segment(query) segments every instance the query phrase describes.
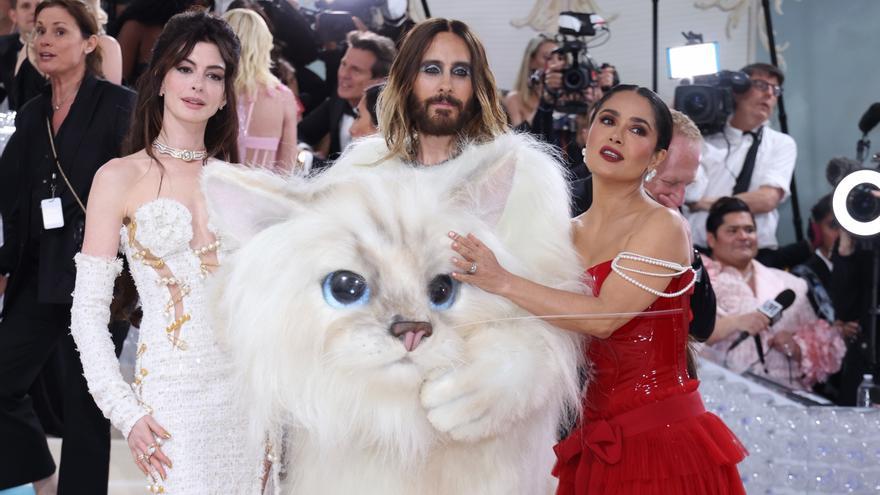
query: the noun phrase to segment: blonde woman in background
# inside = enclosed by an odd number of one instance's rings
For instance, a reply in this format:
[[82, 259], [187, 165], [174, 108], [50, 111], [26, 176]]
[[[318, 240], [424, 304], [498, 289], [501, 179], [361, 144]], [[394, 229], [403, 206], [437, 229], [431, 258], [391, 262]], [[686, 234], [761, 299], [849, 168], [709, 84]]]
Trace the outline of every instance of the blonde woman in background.
[[239, 132], [238, 138], [240, 159], [246, 165], [263, 167], [284, 171], [291, 171], [295, 162], [297, 139], [297, 106], [295, 97], [289, 88], [270, 72], [273, 37], [264, 20], [254, 11], [246, 9], [231, 9], [222, 16], [227, 21], [241, 41], [241, 54], [239, 70], [234, 83], [238, 104]]
[[503, 105], [509, 117], [511, 126], [515, 127], [519, 126], [524, 122], [531, 124], [537, 110], [542, 88], [541, 83], [535, 84], [530, 84], [530, 76], [536, 70], [544, 70], [551, 57], [552, 53], [557, 47], [556, 41], [545, 35], [539, 35], [529, 41], [525, 51], [514, 88], [503, 100]]
[[122, 83], [122, 54], [120, 46], [116, 39], [106, 34], [106, 26], [108, 19], [108, 14], [100, 7], [100, 0], [82, 0], [92, 11], [100, 30], [98, 37], [98, 45], [101, 49], [102, 55], [102, 64], [101, 68], [105, 79], [108, 81], [118, 85]]

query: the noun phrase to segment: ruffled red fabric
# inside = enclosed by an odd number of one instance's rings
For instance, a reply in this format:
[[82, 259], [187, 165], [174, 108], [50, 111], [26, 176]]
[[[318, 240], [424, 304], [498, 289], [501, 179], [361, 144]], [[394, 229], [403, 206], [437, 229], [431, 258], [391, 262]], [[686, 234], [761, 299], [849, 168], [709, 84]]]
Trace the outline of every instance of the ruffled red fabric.
[[[553, 474], [559, 478], [558, 495], [670, 495], [683, 494], [729, 495], [746, 494], [736, 466], [745, 456], [747, 451], [722, 421], [712, 413], [707, 413], [622, 440], [618, 449], [619, 459], [602, 458], [588, 443], [597, 443], [600, 450], [609, 450], [610, 443], [603, 444], [602, 440], [581, 440], [576, 433], [556, 446], [558, 460]], [[575, 444], [573, 453], [561, 453], [567, 441]]]
[[[706, 411], [697, 391], [699, 382], [688, 376], [686, 368], [686, 343], [690, 313], [689, 292], [674, 298], [660, 298], [640, 315], [617, 330], [608, 339], [593, 339], [587, 351], [588, 360], [593, 364], [593, 377], [584, 401], [584, 423], [555, 447], [557, 462], [552, 473], [559, 478], [558, 495], [700, 495], [745, 494], [736, 466], [748, 453], [736, 437], [718, 417]], [[610, 261], [592, 267], [585, 278], [594, 294], [600, 294], [602, 284], [611, 271]], [[665, 292], [672, 293], [684, 288], [691, 277], [687, 275], [672, 280]]]

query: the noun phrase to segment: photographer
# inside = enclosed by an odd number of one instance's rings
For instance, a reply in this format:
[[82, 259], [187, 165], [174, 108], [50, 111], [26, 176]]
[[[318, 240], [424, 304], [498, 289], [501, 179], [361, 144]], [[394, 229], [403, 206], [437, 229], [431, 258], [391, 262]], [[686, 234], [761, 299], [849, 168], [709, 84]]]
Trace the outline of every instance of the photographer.
[[513, 90], [506, 95], [502, 102], [512, 127], [517, 128], [524, 123], [530, 123], [534, 117], [543, 92], [543, 87], [540, 78], [553, 56], [553, 52], [558, 46], [553, 38], [542, 34], [531, 39], [526, 48]]
[[692, 230], [695, 245], [703, 248], [707, 247], [705, 225], [710, 207], [720, 197], [733, 195], [744, 201], [755, 216], [759, 250], [757, 259], [769, 266], [777, 267], [790, 266], [804, 261], [811, 254], [806, 246], [796, 252], [778, 251], [776, 233], [779, 216], [777, 207], [788, 195], [797, 153], [796, 143], [791, 137], [769, 127], [768, 122], [773, 113], [782, 90], [784, 75], [777, 67], [757, 62], [741, 69], [749, 76], [750, 86], [743, 94], [734, 93], [735, 109], [720, 132], [706, 136], [697, 182], [688, 189], [688, 207], [687, 214]]
[[590, 79], [582, 89], [575, 91], [564, 88], [566, 72], [571, 69], [571, 65], [557, 49], [548, 63], [543, 78], [543, 92], [535, 115], [528, 129], [543, 141], [556, 146], [562, 151], [563, 157], [572, 179], [585, 179], [589, 174], [583, 163], [581, 151], [585, 144], [588, 126], [587, 117], [592, 104], [604, 95], [591, 75]]

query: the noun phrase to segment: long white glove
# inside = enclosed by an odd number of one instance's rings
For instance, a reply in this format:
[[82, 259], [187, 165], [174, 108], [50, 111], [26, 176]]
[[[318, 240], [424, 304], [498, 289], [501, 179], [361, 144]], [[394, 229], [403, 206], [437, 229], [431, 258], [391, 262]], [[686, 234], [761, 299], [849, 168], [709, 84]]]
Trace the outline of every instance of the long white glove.
[[122, 261], [118, 259], [109, 259], [78, 253], [74, 258], [77, 270], [71, 318], [71, 332], [78, 348], [89, 390], [97, 405], [116, 428], [120, 430], [126, 438], [136, 421], [147, 414], [130, 387], [123, 379], [108, 328], [114, 283], [122, 268]]

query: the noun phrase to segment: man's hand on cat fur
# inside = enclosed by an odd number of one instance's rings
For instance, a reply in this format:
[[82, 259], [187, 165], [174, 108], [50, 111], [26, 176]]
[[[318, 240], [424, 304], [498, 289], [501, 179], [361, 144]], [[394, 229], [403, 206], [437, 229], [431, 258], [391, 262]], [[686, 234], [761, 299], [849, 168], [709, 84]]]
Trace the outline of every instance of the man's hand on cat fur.
[[473, 234], [462, 236], [454, 232], [448, 232], [449, 237], [453, 240], [451, 247], [465, 259], [453, 257], [452, 262], [461, 271], [450, 274], [458, 281], [471, 284], [493, 294], [502, 294], [510, 285], [511, 273], [504, 269], [498, 262], [492, 250], [487, 247]]

